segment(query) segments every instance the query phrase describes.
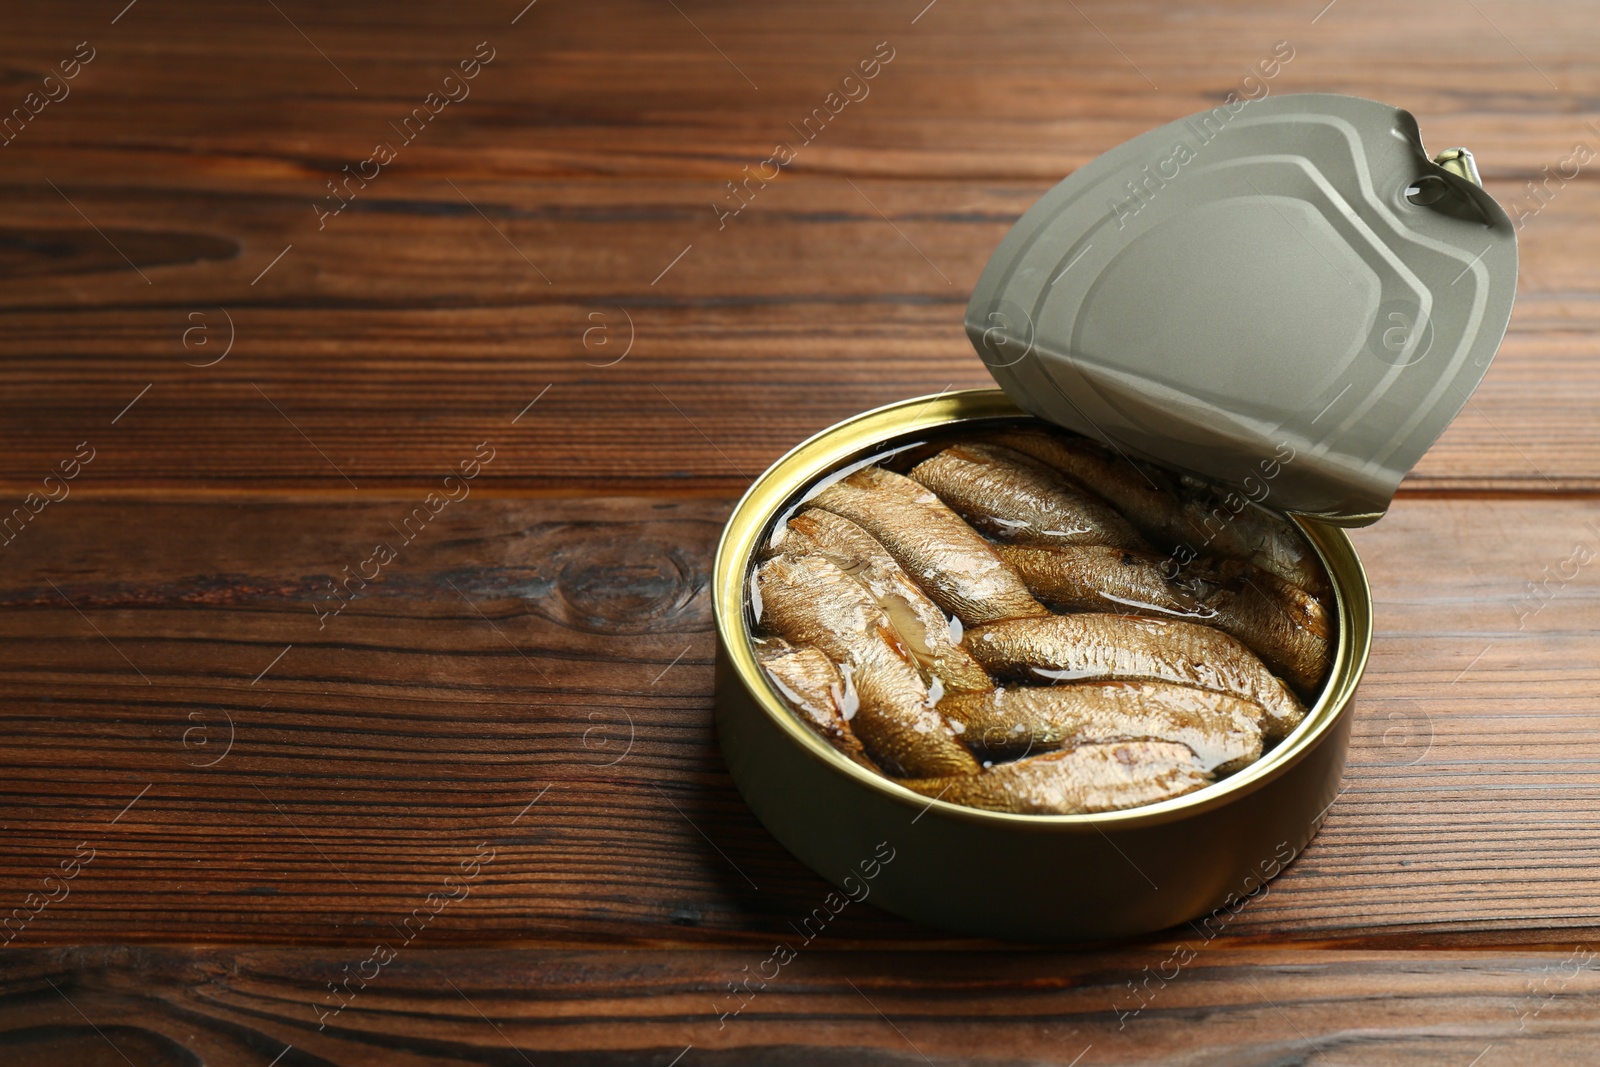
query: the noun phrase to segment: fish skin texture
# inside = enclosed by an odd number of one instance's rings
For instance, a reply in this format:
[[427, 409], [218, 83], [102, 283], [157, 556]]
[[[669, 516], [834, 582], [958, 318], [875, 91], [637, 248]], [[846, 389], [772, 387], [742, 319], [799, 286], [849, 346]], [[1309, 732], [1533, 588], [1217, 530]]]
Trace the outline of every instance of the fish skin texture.
[[1181, 528], [1188, 531], [1190, 543], [1207, 554], [1248, 562], [1318, 597], [1329, 593], [1326, 576], [1315, 552], [1293, 521], [1245, 499], [1236, 492], [1188, 476], [1179, 478], [1183, 500], [1177, 520]]
[[1178, 482], [1165, 472], [1148, 464], [1122, 456], [1088, 439], [1064, 437], [1036, 430], [1013, 430], [986, 435], [985, 439], [1029, 456], [1074, 480], [1102, 498], [1124, 515], [1133, 525], [1167, 547], [1179, 502]]
[[1150, 804], [1199, 789], [1212, 780], [1185, 745], [1155, 741], [1120, 741], [1082, 746], [997, 765], [973, 776], [901, 780], [901, 784], [920, 794], [976, 808], [1023, 814], [1080, 814], [1109, 811]]
[[916, 776], [974, 774], [979, 768], [946, 719], [931, 706], [930, 695], [915, 662], [881, 608], [861, 583], [823, 556], [781, 554], [764, 561], [755, 573], [764, 623], [793, 644], [814, 646], [848, 673], [857, 693], [858, 707], [850, 725], [872, 759], [890, 773]]
[[790, 707], [797, 711], [802, 721], [838, 751], [870, 770], [882, 772], [866, 753], [860, 741], [851, 729], [845, 713], [848, 704], [855, 699], [836, 665], [823, 652], [812, 646], [796, 646], [780, 639], [768, 639], [758, 650], [758, 661]]
[[1216, 615], [1211, 623], [1241, 640], [1302, 695], [1308, 697], [1320, 687], [1330, 668], [1335, 628], [1325, 600], [1274, 573], [1242, 561], [1228, 560], [1219, 562], [1212, 579], [1197, 571], [1194, 582], [1199, 603]]
[[1088, 439], [1068, 438], [1036, 430], [1015, 430], [989, 434], [986, 439], [1026, 454], [1083, 484], [1126, 516], [1145, 537], [1167, 552], [1185, 546], [1194, 552], [1249, 561], [1319, 597], [1328, 594], [1327, 580], [1314, 550], [1291, 520], [1192, 476], [1174, 476], [1152, 465], [1116, 453]]
[[1119, 512], [1095, 495], [1048, 466], [1023, 453], [993, 443], [976, 442], [952, 445], [915, 466], [909, 476], [929, 489], [981, 531], [1001, 540], [1022, 543], [1061, 545], [1110, 545], [1126, 548], [1143, 547], [1143, 539]]
[[1260, 724], [1266, 714], [1259, 705], [1227, 694], [1164, 682], [1087, 683], [1003, 688], [986, 694], [957, 694], [940, 703], [942, 712], [967, 726], [962, 736], [969, 748], [985, 757], [1012, 759], [1065, 747], [1117, 740], [1159, 740], [1184, 744], [1194, 753], [1203, 769], [1223, 776], [1258, 760], [1264, 748]]
[[850, 520], [867, 531], [885, 547], [913, 581], [941, 608], [971, 626], [999, 619], [1049, 614], [984, 538], [926, 488], [902, 475], [870, 466], [824, 488], [809, 503]]
[[1115, 614], [1085, 613], [1044, 618], [1007, 620], [975, 628], [965, 635], [964, 644], [992, 674], [1019, 677], [1035, 683], [1047, 677], [1060, 681], [1166, 681], [1227, 693], [1257, 703], [1264, 709], [1263, 734], [1271, 742], [1282, 738], [1304, 719], [1304, 709], [1297, 697], [1240, 640], [1209, 627], [1184, 621]]
[[818, 508], [810, 508], [791, 518], [779, 543], [783, 551], [795, 555], [820, 553], [859, 580], [879, 603], [918, 662], [942, 683], [945, 692], [981, 692], [993, 688], [992, 679], [952, 634], [950, 624], [943, 612], [905, 573], [886, 548], [862, 528], [846, 518]]
[[1040, 600], [1065, 610], [1162, 615], [1210, 623], [1214, 612], [1203, 607], [1190, 591], [1168, 577], [1175, 570], [1170, 559], [1156, 554], [1106, 546], [1047, 547], [1043, 546], [1003, 545], [997, 549], [1002, 558], [1016, 570], [1032, 593]]
[[1037, 546], [999, 546], [998, 550], [1039, 600], [1063, 610], [1132, 614], [1183, 619], [1213, 626], [1239, 639], [1303, 696], [1314, 692], [1326, 675], [1331, 658], [1332, 626], [1323, 601], [1272, 573], [1240, 560], [1213, 561], [1188, 567], [1176, 581], [1168, 576], [1177, 572], [1172, 560], [1152, 554], [1095, 546], [1052, 548]]

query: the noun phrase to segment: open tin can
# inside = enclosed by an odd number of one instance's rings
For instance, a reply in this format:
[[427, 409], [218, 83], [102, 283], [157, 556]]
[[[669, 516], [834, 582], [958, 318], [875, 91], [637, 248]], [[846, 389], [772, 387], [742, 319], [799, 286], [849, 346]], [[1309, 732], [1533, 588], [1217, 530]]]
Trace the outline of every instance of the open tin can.
[[[1379, 519], [1405, 474], [1459, 410], [1486, 370], [1508, 323], [1516, 276], [1515, 231], [1459, 148], [1430, 161], [1409, 113], [1349, 96], [1299, 95], [1223, 107], [1156, 129], [1105, 154], [1054, 188], [1021, 218], [985, 269], [965, 316], [969, 338], [1002, 387], [905, 401], [852, 418], [801, 444], [759, 477], [729, 518], [716, 558], [712, 595], [718, 630], [716, 723], [727, 766], [749, 806], [782, 844], [831, 883], [903, 916], [971, 934], [1026, 940], [1100, 940], [1160, 930], [1247, 898], [1295, 859], [1339, 793], [1354, 694], [1372, 641], [1371, 598], [1358, 556], [1342, 528]], [[1247, 492], [1268, 457], [1294, 456], [1275, 470], [1267, 503], [1292, 517], [1320, 560], [1331, 588], [1332, 654], [1328, 674], [1297, 729], [1250, 766], [1202, 789], [1145, 806], [1087, 814], [1045, 815], [982, 810], [922, 795], [849, 760], [801, 722], [764, 676], [754, 649], [748, 586], [758, 549], [821, 479], [876, 455], [935, 436], [1037, 420], [1067, 428], [1137, 458]]]

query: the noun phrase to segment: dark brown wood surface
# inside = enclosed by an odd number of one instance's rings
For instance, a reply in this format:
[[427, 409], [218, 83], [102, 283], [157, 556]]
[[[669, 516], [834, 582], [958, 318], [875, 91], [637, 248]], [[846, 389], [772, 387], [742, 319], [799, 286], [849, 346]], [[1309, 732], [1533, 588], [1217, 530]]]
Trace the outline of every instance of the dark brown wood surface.
[[[0, 949], [0, 1061], [57, 1064], [650, 1064], [1553, 1063], [1592, 1057], [1600, 932], [1600, 606], [1593, 563], [1559, 577], [1578, 545], [1599, 553], [1600, 192], [1590, 163], [1572, 180], [1547, 180], [1581, 145], [1600, 151], [1600, 21], [1580, 3], [1167, 4], [526, 2], [408, 5], [99, 0], [10, 10], [0, 40], [0, 118], [23, 106], [0, 151], [0, 514], [65, 463], [93, 453], [69, 488], [0, 545], [0, 911], [25, 906], [67, 862], [76, 875]], [[1472, 402], [1410, 477], [1389, 517], [1356, 537], [1373, 584], [1378, 634], [1357, 709], [1345, 789], [1313, 845], [1213, 941], [1180, 929], [1134, 944], [1071, 950], [971, 941], [856, 906], [740, 1012], [729, 990], [827, 890], [751, 817], [725, 773], [711, 727], [709, 561], [724, 517], [747, 481], [799, 439], [870, 405], [988, 382], [959, 325], [966, 296], [997, 240], [1042, 190], [1120, 140], [1218, 101], [1282, 40], [1295, 50], [1270, 90], [1352, 92], [1412, 109], [1431, 147], [1471, 146], [1491, 192], [1522, 218], [1519, 301], [1503, 350]], [[884, 40], [895, 57], [798, 158], [721, 227], [712, 204]], [[487, 447], [494, 459], [348, 606], [327, 594], [462, 461]], [[326, 183], [362, 161], [463, 59], [494, 57], [335, 217]], [[397, 936], [407, 943], [344, 1010], [334, 986]], [[471, 889], [418, 931], [404, 923], [467, 862]], [[64, 94], [44, 76], [93, 49]], [[60, 96], [32, 116], [28, 92]]]

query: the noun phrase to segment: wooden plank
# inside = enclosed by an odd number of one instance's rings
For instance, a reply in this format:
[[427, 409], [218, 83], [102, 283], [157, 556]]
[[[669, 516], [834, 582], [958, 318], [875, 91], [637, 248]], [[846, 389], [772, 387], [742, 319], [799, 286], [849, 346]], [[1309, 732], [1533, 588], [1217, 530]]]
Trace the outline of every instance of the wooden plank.
[[[1051, 183], [1122, 139], [1217, 100], [1279, 38], [1297, 49], [1271, 91], [1353, 90], [1412, 106], [1433, 144], [1468, 143], [1478, 151], [1492, 193], [1524, 211], [1521, 296], [1506, 349], [1470, 408], [1418, 468], [1410, 489], [1595, 491], [1600, 455], [1589, 431], [1600, 286], [1592, 256], [1600, 199], [1589, 169], [1532, 197], [1526, 184], [1600, 136], [1565, 101], [1594, 79], [1586, 65], [1600, 31], [1559, 3], [1519, 7], [1516, 44], [1442, 0], [1387, 12], [1381, 45], [1365, 29], [1374, 10], [1349, 0], [1314, 23], [1264, 4], [1166, 17], [1017, 3], [1003, 20], [945, 4], [919, 18], [834, 5], [807, 11], [701, 11], [694, 19], [763, 84], [755, 92], [676, 11], [628, 4], [600, 63], [588, 13], [536, 6], [513, 29], [510, 8], [468, 28], [442, 13], [395, 21], [295, 7], [204, 11], [217, 32], [193, 43], [194, 8], [137, 9], [103, 31], [69, 98], [49, 107], [8, 145], [8, 192], [0, 212], [0, 304], [11, 310], [0, 352], [0, 445], [14, 460], [0, 476], [14, 488], [108, 425], [141, 390], [95, 475], [119, 486], [326, 485], [395, 484], [425, 476], [457, 446], [553, 386], [521, 452], [494, 472], [507, 486], [656, 491], [692, 482], [728, 493], [806, 433], [880, 402], [988, 381], [958, 325], [966, 293], [1006, 227]], [[473, 86], [323, 229], [312, 205], [482, 34], [504, 45]], [[724, 228], [710, 205], [878, 41], [892, 37], [898, 50], [867, 98], [852, 106]], [[68, 53], [81, 28], [32, 12], [6, 44], [20, 69], [40, 74]], [[185, 367], [220, 356], [226, 334], [238, 346], [215, 368]], [[287, 19], [319, 40], [320, 57]]]
[[[35, 5], [7, 19], [3, 114], [85, 38], [97, 57], [5, 150], [0, 227], [0, 498], [14, 505], [87, 441], [95, 458], [0, 556], [0, 909], [32, 908], [67, 863], [70, 892], [9, 933], [0, 981], [0, 1059], [43, 1064], [653, 1064], [1538, 1063], [1583, 1061], [1597, 1032], [1591, 945], [1600, 934], [1594, 633], [1600, 454], [1593, 432], [1600, 198], [1590, 166], [1535, 199], [1528, 185], [1600, 137], [1591, 120], [1600, 25], [1575, 4], [1270, 5], [895, 5], [501, 4], [473, 9], [115, 3], [98, 12]], [[1375, 585], [1380, 633], [1358, 706], [1345, 790], [1315, 844], [1211, 941], [1199, 930], [1114, 948], [1066, 951], [972, 942], [854, 905], [744, 1008], [732, 992], [826, 891], [751, 818], [723, 771], [711, 727], [709, 556], [732, 497], [801, 437], [871, 405], [988, 381], [959, 329], [965, 296], [1001, 234], [1039, 193], [1111, 145], [1221, 99], [1279, 39], [1296, 49], [1271, 91], [1349, 91], [1409, 106], [1432, 147], [1470, 145], [1494, 194], [1522, 214], [1520, 299], [1503, 352], [1474, 401], [1413, 473], [1392, 516], [1357, 536]], [[882, 39], [897, 51], [870, 89], [722, 227], [712, 205]], [[313, 204], [483, 39], [495, 61], [322, 229]], [[467, 498], [428, 518], [414, 509], [482, 441], [497, 449]], [[327, 583], [369, 559], [378, 540], [406, 543], [336, 616]], [[368, 967], [379, 941], [401, 948], [365, 988], [333, 986]], [[420, 930], [417, 910], [450, 899]]]
[[1363, 951], [1230, 948], [1193, 939], [1095, 952], [848, 952], [804, 945], [780, 968], [766, 945], [735, 951], [397, 951], [392, 960], [374, 949], [218, 951], [188, 948], [99, 948], [14, 952], [0, 984], [0, 1046], [22, 1063], [82, 1065], [205, 1063], [212, 1066], [513, 1064], [684, 1067], [760, 1063], [887, 1066], [913, 1063], [1007, 1065], [1358, 1063], [1380, 1065], [1540, 1064], [1585, 1061], [1600, 1025], [1594, 951], [1580, 944], [1511, 952]]
[[[727, 500], [640, 498], [589, 500], [474, 494], [445, 508], [407, 545], [395, 531], [419, 499], [362, 495], [105, 498], [83, 491], [48, 507], [10, 545], [0, 587], [0, 667], [8, 743], [0, 757], [5, 834], [0, 893], [18, 903], [81, 844], [97, 852], [67, 901], [31, 922], [16, 946], [122, 941], [358, 943], [397, 924], [483, 841], [499, 854], [480, 893], [436, 932], [438, 944], [623, 942], [757, 944], [824, 889], [751, 818], [724, 773], [710, 725], [712, 633], [706, 581]], [[1600, 551], [1592, 499], [1412, 499], [1358, 538], [1375, 586], [1379, 637], [1359, 700], [1346, 787], [1318, 839], [1263, 900], [1230, 926], [1229, 935], [1283, 939], [1458, 936], [1489, 943], [1600, 927], [1599, 752], [1589, 634], [1600, 621], [1593, 566], [1564, 565], [1580, 543]], [[841, 925], [841, 936], [865, 944], [951, 943], [946, 936], [864, 908]], [[399, 556], [337, 614], [326, 583], [370, 558], [377, 541], [395, 543]], [[1547, 565], [1553, 577], [1538, 599], [1519, 600]]]
[[[852, 414], [908, 397], [994, 384], [962, 334], [956, 303], [927, 307], [873, 301], [750, 307], [641, 306], [620, 295], [603, 303], [421, 311], [230, 308], [237, 349], [213, 367], [184, 366], [221, 356], [231, 330], [218, 307], [87, 313], [12, 313], [0, 347], [0, 446], [9, 455], [0, 489], [19, 497], [86, 440], [98, 451], [83, 484], [106, 488], [419, 486], [477, 442], [491, 437], [505, 446], [488, 478], [505, 489], [737, 492], [794, 443]], [[1589, 428], [1600, 387], [1593, 351], [1600, 340], [1599, 322], [1563, 330], [1544, 322], [1527, 331], [1514, 327], [1481, 389], [1405, 484], [1405, 492], [1477, 490], [1592, 491], [1600, 468], [1600, 444]], [[194, 330], [191, 352], [179, 341], [187, 327]]]
[[[1228, 6], [1190, 3], [1159, 11], [1094, 4], [1065, 9], [1041, 0], [1008, 3], [1004, 15], [953, 5], [879, 10], [833, 0], [799, 9], [686, 9], [693, 22], [670, 9], [636, 0], [610, 5], [610, 33], [600, 35], [589, 11], [537, 6], [511, 25], [522, 5], [510, 2], [463, 17], [441, 10], [386, 21], [359, 7], [343, 13], [294, 2], [267, 9], [176, 3], [131, 13], [113, 29], [43, 11], [21, 14], [5, 45], [18, 64], [42, 74], [87, 34], [101, 53], [74, 84], [73, 98], [44, 112], [7, 151], [53, 160], [94, 158], [110, 146], [144, 152], [129, 181], [150, 170], [186, 174], [190, 181], [304, 179], [308, 165], [356, 159], [485, 37], [498, 52], [461, 106], [451, 105], [417, 152], [475, 148], [472, 166], [555, 175], [696, 174], [721, 178], [814, 108], [881, 39], [892, 42], [896, 58], [814, 146], [796, 168], [822, 166], [844, 151], [869, 172], [966, 179], [1022, 176], [1051, 181], [1108, 147], [1160, 123], [1220, 102], [1281, 39], [1291, 43], [1295, 57], [1267, 82], [1271, 92], [1358, 91], [1414, 109], [1439, 144], [1469, 143], [1495, 166], [1535, 171], [1583, 129], [1572, 100], [1595, 87], [1592, 56], [1600, 31], [1579, 7], [1548, 0], [1463, 17], [1449, 0], [1423, 0], [1400, 11], [1366, 0], [1347, 0], [1320, 19], [1260, 0]], [[192, 30], [200, 12], [212, 31], [199, 39]]]

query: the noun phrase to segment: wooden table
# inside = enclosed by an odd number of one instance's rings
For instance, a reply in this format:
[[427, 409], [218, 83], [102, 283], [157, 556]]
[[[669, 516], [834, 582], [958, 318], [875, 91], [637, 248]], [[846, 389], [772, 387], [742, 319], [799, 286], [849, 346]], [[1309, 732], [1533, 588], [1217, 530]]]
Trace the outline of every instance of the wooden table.
[[[1535, 1064], [1593, 1061], [1600, 986], [1600, 754], [1595, 553], [1599, 553], [1600, 193], [1593, 162], [1558, 176], [1580, 143], [1593, 155], [1600, 25], [1583, 4], [1468, 1], [1207, 4], [563, 2], [408, 5], [99, 0], [8, 11], [0, 103], [9, 112], [0, 229], [0, 445], [4, 450], [0, 903], [13, 914], [0, 962], [0, 1059], [9, 1064], [1021, 1064]], [[1283, 40], [1293, 51], [1270, 90], [1360, 93], [1414, 110], [1432, 149], [1473, 147], [1492, 193], [1522, 215], [1520, 300], [1504, 348], [1474, 400], [1407, 481], [1389, 517], [1356, 537], [1372, 579], [1379, 625], [1342, 794], [1313, 846], [1212, 941], [1186, 930], [1078, 951], [962, 939], [857, 905], [734, 1017], [728, 992], [828, 891], [756, 823], [727, 779], [710, 724], [713, 640], [707, 572], [721, 521], [749, 479], [801, 437], [880, 402], [988, 381], [959, 324], [983, 261], [1014, 219], [1058, 178], [1139, 131], [1216, 103]], [[875, 52], [877, 75], [782, 168], [762, 163]]]

